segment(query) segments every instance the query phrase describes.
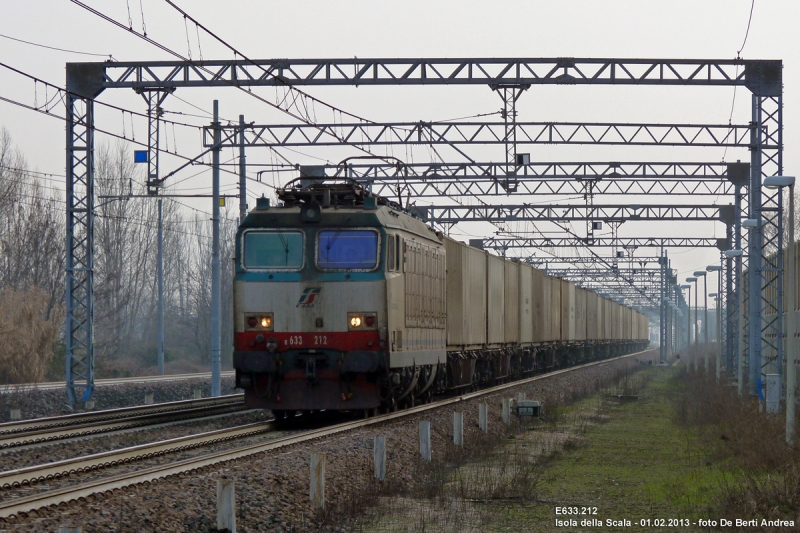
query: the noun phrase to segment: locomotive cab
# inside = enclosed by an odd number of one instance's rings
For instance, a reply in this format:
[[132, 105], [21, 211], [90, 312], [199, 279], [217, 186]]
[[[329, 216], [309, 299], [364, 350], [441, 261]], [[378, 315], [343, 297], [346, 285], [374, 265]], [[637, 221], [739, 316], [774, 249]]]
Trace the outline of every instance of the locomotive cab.
[[[399, 208], [351, 183], [315, 184], [305, 188], [297, 180], [278, 192], [282, 205], [272, 206], [262, 198], [238, 228], [236, 244], [236, 270], [234, 282], [234, 364], [237, 386], [245, 390], [245, 402], [248, 407], [271, 409], [279, 415], [296, 411], [333, 410], [370, 410], [392, 404], [395, 386], [402, 376], [391, 372], [394, 351], [399, 350], [396, 324], [401, 307], [388, 301], [406, 292], [400, 265], [402, 236], [406, 231], [398, 214]], [[444, 361], [444, 332], [442, 326], [441, 355], [435, 359]], [[416, 225], [431, 233], [418, 219]]]

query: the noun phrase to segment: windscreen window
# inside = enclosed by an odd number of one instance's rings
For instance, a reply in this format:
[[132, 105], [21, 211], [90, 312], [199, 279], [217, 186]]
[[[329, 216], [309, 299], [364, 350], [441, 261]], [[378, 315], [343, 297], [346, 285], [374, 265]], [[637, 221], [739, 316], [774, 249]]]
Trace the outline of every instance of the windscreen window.
[[374, 270], [378, 264], [378, 233], [371, 230], [325, 230], [318, 233], [317, 264], [320, 269], [329, 270]]
[[301, 232], [293, 231], [249, 231], [244, 234], [243, 245], [243, 265], [245, 269], [281, 269], [298, 270], [303, 266], [304, 246], [304, 237]]

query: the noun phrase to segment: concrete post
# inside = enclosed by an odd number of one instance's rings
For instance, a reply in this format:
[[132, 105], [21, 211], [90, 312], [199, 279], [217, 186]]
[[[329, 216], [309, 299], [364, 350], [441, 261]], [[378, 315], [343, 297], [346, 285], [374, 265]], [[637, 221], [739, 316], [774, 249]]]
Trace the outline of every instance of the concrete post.
[[164, 291], [163, 268], [163, 199], [159, 198], [157, 202], [157, 210], [158, 214], [157, 227], [157, 286], [158, 292], [157, 315], [157, 362], [159, 375], [164, 375]]
[[86, 410], [93, 410], [95, 407], [95, 401], [93, 400], [87, 400], [89, 401], [85, 402], [85, 406], [84, 406]]
[[154, 402], [154, 393], [152, 392], [147, 392], [145, 395], [144, 404], [147, 405], [152, 405]]
[[235, 481], [223, 477], [217, 480], [216, 494], [217, 496], [217, 518], [216, 523], [217, 530], [227, 530], [231, 533], [236, 533], [235, 498]]
[[456, 446], [463, 447], [463, 412], [454, 412], [453, 427], [453, 441]]
[[526, 400], [526, 393], [524, 392], [519, 392], [517, 395], [517, 403], [521, 402]]
[[324, 490], [325, 488], [325, 459], [326, 457], [324, 453], [312, 453], [310, 460], [310, 498], [313, 510], [323, 510], [325, 502]]
[[75, 526], [77, 527], [69, 526], [60, 526], [57, 531], [57, 533], [83, 533], [83, 527], [81, 526]]
[[373, 448], [374, 456], [374, 477], [382, 481], [385, 479], [386, 473], [386, 440], [385, 436], [375, 436]]
[[212, 158], [212, 194], [213, 198], [212, 215], [211, 302], [210, 338], [211, 380], [211, 396], [216, 397], [221, 395], [221, 323], [220, 319], [221, 311], [220, 229], [220, 158], [221, 148], [217, 145], [221, 144], [221, 131], [219, 121], [219, 105], [218, 100], [213, 100], [213, 109], [214, 142], [216, 146], [213, 151]]
[[10, 420], [12, 421], [16, 421], [21, 420], [21, 409], [19, 408], [12, 408], [10, 411]]
[[507, 425], [511, 425], [510, 406], [511, 400], [507, 398], [502, 400], [502, 421]]
[[479, 428], [484, 432], [488, 432], [488, 405], [483, 403], [479, 405]]
[[421, 421], [419, 430], [420, 432], [420, 453], [423, 460], [430, 462], [432, 458], [431, 433], [431, 428], [430, 421]]
[[766, 390], [765, 392], [766, 408], [767, 413], [776, 413], [780, 412], [781, 394], [781, 376], [778, 374], [766, 374], [766, 384], [765, 382]]
[[193, 389], [193, 396], [195, 400], [203, 399], [202, 398], [202, 389], [199, 387], [197, 387]]

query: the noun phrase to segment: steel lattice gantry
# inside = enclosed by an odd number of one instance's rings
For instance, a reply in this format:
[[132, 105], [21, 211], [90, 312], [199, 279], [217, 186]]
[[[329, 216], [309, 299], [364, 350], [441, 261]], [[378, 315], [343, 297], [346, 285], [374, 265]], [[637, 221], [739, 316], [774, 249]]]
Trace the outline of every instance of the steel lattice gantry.
[[[498, 89], [524, 90], [526, 86], [545, 85], [730, 86], [745, 86], [752, 94], [752, 123], [726, 132], [716, 126], [690, 125], [641, 125], [638, 132], [619, 125], [586, 124], [516, 125], [512, 117], [498, 130], [494, 126], [478, 127], [491, 143], [496, 134], [508, 152], [509, 135], [516, 132], [518, 142], [553, 134], [553, 138], [598, 145], [615, 137], [622, 143], [670, 144], [723, 146], [748, 144], [751, 151], [748, 217], [766, 219], [768, 229], [760, 228], [750, 234], [749, 288], [756, 296], [750, 299], [750, 356], [759, 362], [762, 347], [774, 348], [779, 359], [781, 346], [767, 337], [780, 338], [780, 320], [761, 319], [781, 303], [774, 298], [762, 300], [760, 289], [782, 287], [781, 261], [765, 259], [774, 240], [763, 241], [762, 234], [775, 235], [780, 245], [780, 223], [780, 193], [764, 197], [760, 187], [762, 177], [782, 173], [782, 61], [770, 60], [536, 58], [484, 59], [414, 59], [285, 59], [200, 61], [68, 63], [66, 68], [67, 106], [66, 172], [67, 190], [67, 342], [67, 390], [73, 404], [81, 387], [87, 400], [93, 392], [93, 222], [94, 135], [93, 102], [104, 89], [126, 89], [167, 91], [187, 87], [328, 86], [480, 85]], [[444, 135], [443, 142], [451, 144], [449, 136], [458, 136], [456, 128], [425, 127], [416, 130]], [[750, 133], [747, 143], [742, 135], [745, 129]], [[427, 139], [425, 144], [438, 141]]]
[[[339, 146], [345, 143], [357, 146], [414, 145], [506, 145], [507, 125], [496, 122], [449, 122], [381, 123], [353, 123], [281, 125], [250, 125], [245, 131], [245, 144], [249, 147], [284, 147]], [[516, 145], [539, 144], [572, 144], [654, 146], [733, 147], [748, 147], [750, 140], [750, 125], [667, 124], [518, 122], [512, 125]], [[239, 125], [222, 127], [227, 133], [221, 147], [240, 147]], [[214, 145], [213, 128], [204, 127], [203, 141], [206, 148]]]
[[423, 219], [444, 224], [452, 224], [468, 221], [502, 222], [519, 221], [576, 221], [597, 220], [616, 221], [620, 222], [637, 220], [686, 221], [715, 221], [719, 219], [719, 206], [709, 205], [680, 206], [676, 205], [595, 205], [591, 206], [579, 205], [526, 205], [489, 205], [467, 206], [460, 205], [422, 206], [415, 207]]
[[[592, 247], [607, 247], [627, 249], [633, 249], [641, 247], [670, 248], [684, 247], [688, 248], [707, 247], [717, 247], [720, 239], [714, 238], [680, 237], [593, 237]], [[540, 236], [534, 237], [500, 237], [481, 239], [481, 248], [496, 250], [505, 250], [513, 248], [579, 248], [586, 246], [586, 239], [575, 237], [544, 237]]]
[[623, 162], [572, 163], [568, 162], [534, 162], [513, 166], [509, 173], [506, 163], [479, 162], [394, 164], [382, 162], [369, 163], [347, 163], [343, 165], [315, 165], [328, 177], [349, 177], [369, 186], [374, 193], [389, 197], [401, 194], [419, 198], [467, 195], [507, 195], [512, 193], [530, 195], [584, 195], [591, 189], [591, 194], [725, 196], [732, 195], [734, 187], [727, 179], [729, 164], [716, 162], [697, 163]]

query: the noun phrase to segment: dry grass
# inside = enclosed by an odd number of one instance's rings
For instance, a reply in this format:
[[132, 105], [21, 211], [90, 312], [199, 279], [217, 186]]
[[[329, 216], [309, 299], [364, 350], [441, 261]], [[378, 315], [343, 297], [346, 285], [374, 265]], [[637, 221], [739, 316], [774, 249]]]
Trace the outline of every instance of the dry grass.
[[45, 292], [37, 288], [30, 288], [24, 291], [16, 291], [9, 289], [0, 290], [0, 382], [6, 385], [41, 381], [54, 355], [54, 347], [63, 325], [64, 315], [63, 306], [59, 306], [47, 316], [49, 297]]
[[465, 533], [485, 531], [507, 509], [519, 504], [540, 503], [538, 487], [546, 480], [548, 465], [565, 451], [581, 446], [582, 437], [590, 427], [608, 420], [607, 411], [614, 395], [640, 389], [647, 382], [636, 371], [622, 370], [609, 379], [563, 392], [564, 403], [546, 405], [542, 418], [523, 423], [515, 420], [511, 427], [493, 428], [498, 432], [472, 434], [465, 449], [448, 444], [443, 454], [430, 463], [416, 461], [411, 483], [399, 484], [389, 479], [379, 482], [368, 476], [352, 490], [344, 505], [327, 509], [324, 516], [318, 517], [317, 527], [336, 526], [348, 531], [363, 532], [400, 533], [451, 532]]
[[684, 371], [681, 375], [684, 388], [677, 405], [677, 421], [696, 430], [703, 446], [712, 452], [709, 461], [728, 472], [722, 487], [722, 495], [719, 505], [722, 516], [748, 516], [756, 518], [800, 520], [800, 449], [788, 446], [785, 441], [785, 415], [762, 413], [758, 401], [748, 396], [739, 397], [735, 387], [717, 383], [712, 375]]

